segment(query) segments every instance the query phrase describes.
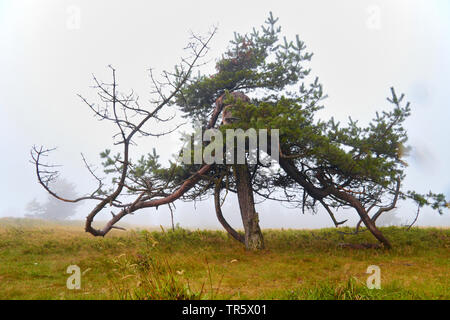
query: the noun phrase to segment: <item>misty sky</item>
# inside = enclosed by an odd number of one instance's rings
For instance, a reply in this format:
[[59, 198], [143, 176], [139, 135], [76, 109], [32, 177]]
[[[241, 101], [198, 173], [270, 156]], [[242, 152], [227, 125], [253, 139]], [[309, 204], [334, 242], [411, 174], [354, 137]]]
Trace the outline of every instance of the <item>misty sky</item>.
[[[392, 85], [412, 103], [412, 115], [406, 123], [413, 152], [406, 160], [409, 164], [404, 188], [422, 192], [443, 192], [450, 198], [450, 141], [450, 2], [446, 0], [399, 0], [379, 1], [373, 0], [255, 1], [180, 1], [44, 0], [0, 0], [0, 148], [1, 152], [0, 217], [24, 215], [26, 203], [34, 198], [44, 200], [47, 195], [38, 184], [31, 164], [29, 150], [33, 144], [59, 148], [49, 161], [64, 165], [61, 175], [76, 184], [79, 194], [95, 189], [95, 184], [81, 162], [80, 152], [84, 152], [90, 163], [99, 163], [98, 153], [111, 145], [112, 128], [96, 120], [75, 94], [93, 97], [92, 74], [108, 81], [107, 65], [112, 64], [117, 70], [120, 88], [124, 90], [134, 88], [144, 102], [150, 87], [148, 69], [169, 70], [178, 62], [189, 39], [189, 30], [204, 34], [215, 24], [219, 29], [209, 54], [211, 62], [206, 68], [212, 69], [215, 60], [226, 48], [235, 31], [245, 33], [262, 24], [271, 10], [279, 18], [283, 33], [290, 37], [298, 34], [314, 54], [310, 67], [314, 76], [318, 75], [329, 97], [319, 115], [322, 119], [335, 118], [345, 122], [349, 115], [365, 124], [378, 112], [390, 106], [386, 100]], [[311, 228], [333, 226], [330, 218], [322, 211], [315, 215], [285, 208], [278, 203], [267, 202], [257, 206], [262, 228]], [[218, 227], [212, 201], [201, 203], [176, 203], [175, 221], [186, 227]], [[154, 146], [165, 160], [178, 150], [178, 135], [163, 138], [139, 140], [140, 148], [135, 152], [150, 151]], [[168, 225], [170, 221], [167, 208], [152, 209], [135, 212], [134, 216], [125, 218], [125, 222], [152, 225]], [[418, 221], [420, 225], [450, 225], [450, 213], [448, 209], [443, 216], [429, 209], [423, 209]], [[241, 228], [237, 200], [230, 197], [222, 210], [232, 225]], [[414, 220], [415, 206], [401, 202], [397, 214], [404, 223]], [[83, 219], [95, 203], [87, 203], [78, 210], [77, 219]], [[354, 225], [358, 214], [352, 212], [337, 212], [338, 219], [349, 218]]]

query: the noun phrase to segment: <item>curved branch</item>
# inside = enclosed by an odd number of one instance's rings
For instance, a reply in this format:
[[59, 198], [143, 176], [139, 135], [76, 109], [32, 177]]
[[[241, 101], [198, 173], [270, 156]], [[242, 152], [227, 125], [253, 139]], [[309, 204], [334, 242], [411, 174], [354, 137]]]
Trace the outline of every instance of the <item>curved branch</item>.
[[351, 206], [356, 210], [360, 217], [363, 222], [367, 228], [385, 247], [389, 249], [392, 247], [389, 241], [381, 232], [375, 225], [360, 202], [352, 195], [348, 193], [343, 192], [331, 186], [330, 185], [329, 189], [331, 193], [342, 200], [346, 201]]
[[32, 163], [34, 164], [35, 168], [36, 175], [38, 179], [38, 183], [51, 195], [57, 199], [64, 202], [71, 203], [76, 203], [85, 200], [97, 200], [101, 201], [106, 198], [95, 196], [94, 197], [95, 191], [89, 196], [80, 197], [75, 199], [68, 199], [61, 196], [57, 194], [49, 188], [49, 183], [55, 180], [59, 172], [51, 169], [57, 167], [56, 165], [52, 165], [46, 164], [41, 163], [41, 157], [45, 156], [49, 153], [56, 149], [46, 149], [42, 146], [38, 148], [35, 146], [33, 146], [31, 151]]
[[392, 210], [396, 207], [396, 203], [397, 203], [400, 192], [401, 181], [400, 178], [397, 178], [397, 183], [394, 198], [392, 202], [389, 206], [380, 208], [380, 209], [373, 215], [372, 220], [374, 223], [382, 213]]
[[241, 234], [236, 231], [233, 227], [231, 227], [223, 216], [223, 214], [221, 208], [220, 197], [221, 185], [221, 178], [220, 181], [215, 185], [214, 198], [216, 214], [219, 221], [227, 232], [235, 239], [240, 242], [244, 244], [245, 244], [245, 237]]
[[200, 170], [188, 179], [173, 193], [163, 198], [147, 201], [141, 201], [141, 197], [146, 193], [144, 193], [139, 197], [129, 206], [124, 208], [109, 221], [108, 222], [103, 229], [99, 230], [92, 227], [92, 223], [95, 216], [99, 212], [107, 205], [108, 201], [103, 201], [97, 205], [94, 209], [88, 216], [86, 220], [85, 230], [95, 236], [104, 236], [112, 229], [115, 224], [125, 216], [134, 212], [140, 209], [154, 207], [159, 207], [159, 206], [171, 203], [178, 199], [185, 193], [191, 189], [202, 177], [202, 175], [206, 173], [211, 169], [212, 165], [204, 165]]
[[[374, 224], [376, 221], [382, 213], [387, 212], [393, 210], [396, 206], [400, 193], [401, 179], [397, 177], [397, 183], [394, 196], [392, 203], [388, 206], [386, 207], [382, 207], [372, 216], [371, 220], [372, 220]], [[362, 222], [362, 220], [360, 220], [357, 225], [355, 231], [358, 232]]]
[[351, 193], [346, 193], [328, 184], [318, 176], [318, 178], [322, 185], [327, 186], [325, 189], [319, 189], [305, 179], [307, 178], [299, 171], [292, 162], [287, 159], [281, 158], [279, 160], [280, 166], [285, 170], [287, 174], [303, 187], [311, 197], [320, 201], [325, 197], [331, 195], [347, 203], [357, 211], [362, 221], [373, 235], [387, 248], [391, 248], [391, 245], [389, 241], [376, 227], [374, 223], [369, 216], [360, 201], [354, 197]]

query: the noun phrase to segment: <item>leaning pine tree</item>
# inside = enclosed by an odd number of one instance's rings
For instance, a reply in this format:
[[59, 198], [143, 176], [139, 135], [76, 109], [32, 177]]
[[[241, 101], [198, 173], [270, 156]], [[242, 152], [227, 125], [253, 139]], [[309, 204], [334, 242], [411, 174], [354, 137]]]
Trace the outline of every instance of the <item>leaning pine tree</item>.
[[[98, 182], [98, 188], [89, 195], [78, 199], [67, 199], [51, 191], [51, 183], [58, 173], [49, 165], [41, 162], [50, 150], [36, 147], [31, 151], [39, 182], [48, 192], [62, 201], [71, 202], [90, 200], [99, 201], [86, 219], [86, 231], [96, 236], [105, 236], [125, 216], [141, 209], [166, 205], [172, 210], [172, 204], [178, 199], [189, 201], [207, 199], [213, 195], [217, 218], [231, 236], [253, 250], [265, 248], [254, 199], [268, 199], [288, 203], [303, 210], [317, 210], [318, 206], [324, 207], [337, 227], [345, 222], [336, 220], [335, 213], [338, 208], [353, 208], [360, 217], [356, 232], [362, 223], [387, 249], [391, 247], [390, 242], [376, 226], [376, 219], [382, 214], [395, 208], [399, 200], [413, 199], [420, 206], [429, 205], [441, 212], [448, 204], [443, 195], [431, 193], [424, 195], [401, 189], [406, 163], [402, 160], [407, 139], [403, 124], [410, 111], [409, 103], [404, 103], [404, 95], [399, 96], [391, 89], [391, 110], [378, 114], [366, 128], [351, 119], [345, 127], [333, 120], [325, 121], [315, 119], [316, 112], [321, 109], [324, 97], [322, 86], [316, 79], [308, 83], [304, 82], [310, 71], [303, 66], [312, 57], [298, 37], [293, 42], [281, 37], [281, 30], [272, 14], [261, 28], [245, 35], [235, 34], [229, 48], [217, 62], [215, 74], [193, 76], [196, 67], [205, 54], [214, 31], [206, 38], [194, 36], [191, 45], [191, 59], [184, 59], [173, 73], [163, 72], [163, 82], [152, 79], [156, 98], [153, 108], [141, 106], [135, 94], [122, 94], [117, 91], [116, 72], [111, 67], [113, 78], [111, 84], [106, 84], [94, 78], [103, 106], [83, 100], [100, 119], [113, 122], [117, 127], [116, 143], [124, 148], [114, 156], [109, 149], [102, 153], [104, 173], [112, 178], [108, 186], [82, 157], [88, 169]], [[162, 119], [161, 110], [174, 107], [194, 123], [198, 123], [202, 131], [214, 128], [226, 137], [230, 129], [246, 131], [263, 129], [271, 132], [279, 129], [279, 142], [253, 145], [247, 135], [244, 159], [240, 162], [172, 162], [168, 169], [161, 166], [156, 150], [133, 161], [130, 155], [135, 136], [155, 136], [174, 133], [178, 127], [163, 133], [151, 132], [151, 122], [169, 122], [172, 118]], [[228, 192], [237, 194], [245, 234], [236, 231], [224, 218], [221, 208]], [[225, 159], [229, 154], [224, 138], [219, 148], [215, 138], [196, 147], [216, 155], [220, 148]], [[100, 230], [91, 226], [95, 216], [108, 207], [113, 207], [111, 220]], [[276, 163], [267, 161], [268, 154], [279, 159]]]

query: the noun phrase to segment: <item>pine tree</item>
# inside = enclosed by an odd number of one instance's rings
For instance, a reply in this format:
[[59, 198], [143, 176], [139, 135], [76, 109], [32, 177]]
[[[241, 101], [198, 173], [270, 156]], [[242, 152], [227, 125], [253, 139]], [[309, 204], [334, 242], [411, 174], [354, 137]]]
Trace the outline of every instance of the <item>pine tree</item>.
[[[217, 60], [215, 73], [193, 75], [199, 60], [203, 58], [214, 31], [206, 38], [195, 36], [188, 47], [192, 52], [191, 60], [185, 59], [171, 72], [163, 73], [165, 82], [159, 82], [152, 77], [154, 92], [157, 97], [152, 108], [141, 107], [135, 94], [122, 94], [117, 91], [116, 71], [111, 67], [113, 79], [110, 84], [93, 79], [104, 104], [103, 108], [82, 98], [98, 118], [115, 123], [117, 129], [116, 144], [123, 146], [123, 151], [112, 156], [110, 149], [101, 153], [105, 175], [111, 177], [109, 186], [85, 163], [89, 171], [100, 184], [90, 196], [70, 200], [63, 198], [50, 190], [49, 183], [56, 175], [51, 166], [41, 163], [41, 158], [51, 151], [42, 147], [33, 149], [32, 154], [40, 184], [53, 196], [62, 201], [75, 202], [89, 199], [99, 201], [86, 220], [86, 230], [96, 236], [105, 236], [124, 217], [140, 209], [168, 205], [179, 199], [190, 201], [204, 200], [213, 194], [217, 218], [230, 235], [254, 251], [265, 246], [255, 206], [255, 198], [276, 200], [306, 210], [316, 211], [320, 205], [326, 210], [337, 227], [345, 222], [336, 220], [335, 213], [339, 208], [353, 208], [360, 217], [356, 232], [362, 223], [388, 249], [391, 245], [374, 223], [380, 215], [395, 208], [399, 200], [412, 199], [420, 207], [428, 205], [442, 213], [448, 204], [442, 194], [429, 193], [424, 195], [402, 189], [406, 164], [403, 158], [408, 149], [404, 122], [411, 112], [410, 104], [392, 88], [388, 101], [391, 106], [389, 110], [376, 114], [368, 126], [361, 126], [351, 117], [345, 126], [332, 119], [325, 121], [317, 118], [317, 113], [323, 106], [326, 96], [318, 78], [308, 80], [310, 70], [305, 66], [312, 57], [298, 36], [292, 41], [283, 36], [277, 19], [271, 13], [261, 28], [246, 34], [235, 34], [227, 51]], [[241, 130], [262, 129], [272, 132], [279, 129], [279, 150], [271, 150], [272, 140], [254, 150], [247, 140], [244, 163], [185, 163], [171, 162], [169, 167], [162, 167], [156, 150], [133, 161], [130, 155], [130, 147], [136, 134], [144, 137], [170, 134], [178, 128], [157, 135], [148, 129], [150, 121], [171, 121], [160, 117], [159, 111], [170, 106], [178, 108], [186, 119], [201, 126], [200, 131], [215, 128], [226, 137], [229, 129]], [[225, 199], [220, 195], [223, 190], [237, 194], [245, 235], [236, 231], [224, 218], [221, 207]], [[108, 206], [117, 210], [102, 230], [93, 228], [92, 223], [97, 214]], [[278, 163], [271, 165], [262, 160], [269, 155], [279, 155]], [[199, 143], [203, 151], [215, 141]], [[228, 153], [223, 139], [224, 157]], [[249, 161], [256, 152], [256, 162]], [[124, 201], [131, 196], [136, 198], [130, 202]], [[223, 120], [219, 125], [220, 114]]]

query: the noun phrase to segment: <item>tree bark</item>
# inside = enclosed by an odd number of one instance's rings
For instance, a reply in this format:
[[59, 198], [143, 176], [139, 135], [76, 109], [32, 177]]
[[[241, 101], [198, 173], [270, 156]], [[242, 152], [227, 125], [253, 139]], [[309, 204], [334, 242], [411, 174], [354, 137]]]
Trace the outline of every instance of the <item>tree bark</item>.
[[253, 189], [252, 189], [249, 170], [247, 164], [236, 164], [234, 167], [236, 177], [238, 200], [245, 232], [245, 245], [247, 250], [258, 250], [264, 248], [264, 240], [259, 224], [259, 218], [254, 205]]

